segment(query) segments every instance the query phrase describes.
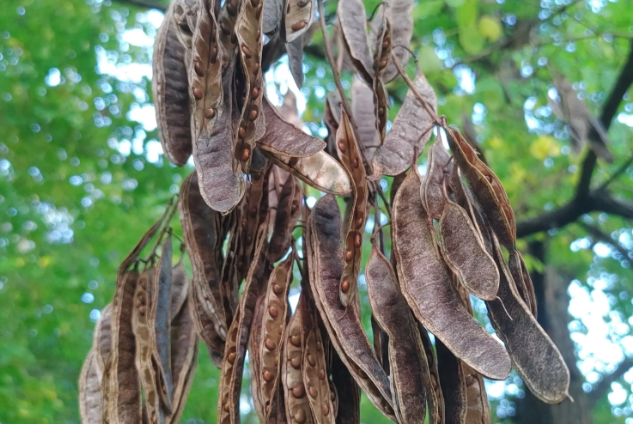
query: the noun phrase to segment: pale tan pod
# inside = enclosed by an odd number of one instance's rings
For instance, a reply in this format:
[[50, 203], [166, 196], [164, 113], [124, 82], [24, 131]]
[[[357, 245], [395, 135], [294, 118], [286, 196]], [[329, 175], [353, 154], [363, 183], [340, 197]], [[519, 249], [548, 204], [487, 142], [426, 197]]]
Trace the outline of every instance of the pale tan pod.
[[82, 424], [100, 424], [102, 419], [102, 397], [100, 384], [101, 382], [97, 371], [96, 354], [92, 348], [88, 354], [84, 362], [79, 379], [79, 405]]

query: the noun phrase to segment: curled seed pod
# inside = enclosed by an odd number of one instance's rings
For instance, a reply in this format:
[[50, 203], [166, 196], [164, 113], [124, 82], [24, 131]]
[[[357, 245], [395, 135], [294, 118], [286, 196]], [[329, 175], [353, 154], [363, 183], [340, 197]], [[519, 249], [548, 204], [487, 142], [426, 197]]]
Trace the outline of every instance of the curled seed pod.
[[[171, 315], [171, 356], [170, 360], [173, 385], [172, 408], [172, 414], [165, 419], [167, 424], [178, 423], [184, 409], [197, 364], [198, 352], [198, 339], [190, 299], [187, 295], [184, 301], [180, 308], [175, 308], [172, 301]], [[174, 284], [178, 280], [180, 272], [184, 275], [184, 268], [181, 263], [174, 269], [173, 276]], [[185, 283], [180, 290], [187, 294], [189, 286], [185, 275]], [[172, 284], [172, 300], [176, 294], [174, 290], [178, 285]]]
[[325, 152], [321, 151], [313, 155], [303, 158], [292, 157], [275, 154], [268, 152], [264, 152], [267, 157], [275, 164], [286, 171], [291, 173], [312, 187], [324, 192], [339, 195], [346, 195], [351, 193], [352, 188], [350, 179], [344, 168], [333, 158]]
[[345, 262], [339, 288], [339, 297], [343, 306], [348, 306], [358, 293], [357, 285], [362, 253], [362, 235], [365, 228], [368, 193], [365, 170], [362, 160], [359, 147], [353, 132], [352, 125], [346, 112], [342, 109], [341, 122], [336, 137], [338, 155], [343, 165], [351, 178], [352, 184], [352, 197], [350, 221], [345, 241]]
[[520, 298], [503, 258], [497, 238], [493, 236], [493, 240], [495, 259], [500, 271], [500, 283], [497, 300], [488, 301], [487, 305], [491, 321], [501, 339], [505, 343], [513, 361], [514, 366], [521, 377], [533, 394], [543, 401], [549, 403], [558, 403], [568, 396], [568, 392], [570, 376], [569, 371], [559, 351], [538, 323], [527, 306]]
[[290, 43], [304, 35], [308, 30], [314, 19], [315, 0], [286, 0], [284, 3], [280, 36], [281, 40], [287, 43]]
[[192, 288], [194, 314], [200, 330], [200, 336], [209, 348], [216, 350], [222, 347], [222, 342], [226, 337], [226, 321], [219, 288], [219, 274], [217, 262], [217, 250], [222, 248], [221, 243], [218, 239], [217, 217], [218, 213], [212, 210], [202, 198], [198, 183], [198, 175], [194, 172], [184, 180], [181, 190], [179, 206], [180, 219], [183, 229], [183, 235], [192, 267], [193, 273]]
[[[377, 129], [378, 125], [374, 100], [374, 93], [371, 87], [357, 76], [354, 76], [351, 89], [351, 104], [353, 119], [358, 127], [358, 141], [363, 145], [366, 157], [369, 161], [373, 156], [375, 151], [381, 143], [380, 135]], [[340, 115], [340, 110], [332, 111], [332, 103], [330, 95], [326, 104], [326, 113], [324, 113], [324, 121], [331, 134], [336, 134], [339, 125]], [[333, 147], [336, 147], [336, 143], [333, 139]], [[336, 119], [334, 119], [334, 113], [336, 113]]]
[[472, 189], [475, 197], [482, 208], [483, 212], [502, 245], [510, 250], [514, 249], [516, 237], [516, 227], [514, 215], [505, 191], [499, 180], [492, 170], [479, 159], [476, 153], [459, 132], [451, 128], [445, 128], [450, 148], [456, 161]]
[[310, 407], [309, 401], [305, 394], [305, 389], [302, 370], [303, 362], [303, 353], [305, 344], [303, 328], [303, 320], [306, 313], [306, 298], [305, 293], [301, 293], [297, 307], [286, 328], [283, 353], [280, 361], [282, 365], [281, 378], [285, 396], [285, 400], [286, 414], [291, 423], [306, 424], [312, 424], [314, 420]]
[[338, 288], [343, 269], [341, 248], [340, 246], [341, 220], [339, 208], [334, 196], [328, 195], [317, 200], [308, 221], [309, 234], [308, 253], [308, 266], [310, 274], [310, 284], [316, 305], [330, 338], [340, 357], [374, 405], [385, 415], [395, 420], [393, 413], [392, 398], [388, 378], [377, 361], [360, 321], [359, 312], [354, 302], [352, 307], [345, 307], [341, 304], [338, 294]]
[[189, 89], [187, 70], [185, 62], [185, 47], [178, 39], [177, 31], [173, 18], [173, 4], [167, 11], [164, 20], [157, 33], [154, 45], [152, 91], [160, 140], [166, 157], [173, 163], [181, 166], [185, 164], [192, 153], [191, 132], [191, 117], [188, 93]]
[[321, 424], [329, 423], [335, 424], [335, 415], [333, 409], [332, 400], [330, 394], [329, 382], [325, 371], [326, 365], [322, 341], [319, 328], [315, 324], [316, 319], [314, 317], [309, 320], [312, 322], [311, 329], [307, 335], [305, 342], [305, 347], [302, 364], [303, 378], [304, 385], [308, 394], [307, 398], [316, 421]]
[[451, 277], [438, 254], [428, 216], [419, 197], [420, 180], [416, 172], [410, 172], [397, 192], [392, 210], [393, 251], [396, 258], [398, 277], [403, 295], [419, 321], [445, 343], [453, 353], [483, 375], [496, 379], [505, 379], [510, 371], [510, 360], [502, 345], [486, 332], [468, 313], [464, 308], [452, 286]]
[[450, 156], [443, 146], [439, 138], [428, 150], [427, 171], [420, 188], [420, 195], [422, 203], [430, 218], [439, 220], [442, 216], [445, 203], [444, 188], [443, 190], [444, 182], [445, 172], [451, 160]]
[[79, 379], [79, 405], [82, 424], [100, 424], [102, 421], [102, 397], [100, 383], [101, 385], [96, 359], [97, 354], [91, 348], [84, 362]]
[[266, 98], [263, 102], [263, 113], [266, 118], [266, 132], [264, 136], [258, 140], [257, 145], [263, 150], [268, 151], [274, 154], [295, 157], [305, 157], [313, 155], [319, 152], [325, 148], [325, 143], [320, 139], [309, 135], [285, 120], [279, 113], [274, 106], [272, 106]]
[[[382, 175], [390, 175], [394, 176], [402, 173], [414, 163], [417, 158], [413, 155], [422, 153], [426, 144], [431, 136], [434, 123], [434, 119], [427, 111], [413, 92], [409, 89], [399, 112], [394, 121], [390, 131], [386, 135], [383, 143], [377, 150], [372, 160], [373, 170], [372, 179], [378, 179]], [[434, 111], [437, 111], [437, 99], [435, 93], [423, 74], [419, 73], [413, 82], [418, 92]]]
[[401, 423], [416, 423], [423, 422], [425, 417], [427, 397], [426, 388], [430, 379], [428, 364], [422, 343], [417, 329], [417, 325], [404, 299], [398, 289], [397, 279], [389, 260], [372, 244], [372, 250], [365, 271], [368, 295], [373, 315], [381, 327], [389, 335], [389, 361], [391, 373], [391, 387], [396, 415]]
[[366, 82], [371, 83], [374, 77], [372, 57], [370, 51], [368, 41], [366, 25], [366, 11], [362, 0], [343, 0], [338, 3], [337, 15], [341, 28], [344, 42], [349, 52], [356, 71], [362, 75]]
[[263, 79], [261, 67], [261, 60], [263, 43], [261, 35], [262, 27], [262, 16], [263, 1], [243, 1], [236, 23], [236, 32], [239, 54], [243, 71], [243, 80], [245, 97], [243, 103], [240, 120], [237, 130], [236, 157], [241, 160], [241, 167], [245, 173], [249, 173], [252, 159], [251, 153], [255, 147], [255, 143], [265, 131], [265, 115], [262, 111], [262, 101]]

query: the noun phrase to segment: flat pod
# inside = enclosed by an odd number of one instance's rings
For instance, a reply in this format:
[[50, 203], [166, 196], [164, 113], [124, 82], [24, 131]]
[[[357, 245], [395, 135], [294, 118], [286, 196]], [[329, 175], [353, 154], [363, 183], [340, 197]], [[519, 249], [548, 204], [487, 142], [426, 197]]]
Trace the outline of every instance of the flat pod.
[[102, 399], [100, 383], [101, 383], [97, 368], [96, 355], [92, 348], [88, 354], [84, 362], [79, 379], [79, 405], [82, 424], [100, 424], [102, 419]]
[[304, 44], [304, 38], [300, 37], [295, 39], [292, 41], [285, 44], [290, 70], [294, 80], [298, 88], [302, 89], [304, 81], [303, 66]]
[[285, 0], [284, 5], [281, 32], [281, 40], [289, 43], [300, 38], [309, 28], [313, 21], [315, 13], [315, 0]]
[[422, 203], [430, 218], [439, 220], [442, 216], [445, 204], [444, 185], [445, 171], [449, 165], [451, 158], [447, 151], [444, 148], [439, 137], [429, 149], [427, 163], [427, 172], [423, 179], [420, 191], [420, 195]]
[[303, 354], [305, 343], [305, 336], [303, 330], [303, 321], [306, 310], [306, 298], [305, 293], [302, 293], [296, 310], [289, 322], [284, 333], [285, 340], [283, 349], [281, 377], [285, 398], [286, 415], [291, 423], [304, 424], [310, 424], [314, 422], [314, 418], [311, 411], [309, 401], [306, 395], [302, 369], [303, 361]]
[[338, 5], [337, 14], [340, 23], [344, 41], [348, 49], [355, 68], [362, 75], [366, 82], [372, 83], [374, 78], [372, 57], [370, 52], [367, 34], [367, 23], [366, 11], [362, 0], [341, 0]]
[[308, 266], [310, 273], [312, 293], [331, 340], [339, 355], [374, 405], [385, 415], [395, 420], [393, 413], [392, 398], [388, 377], [381, 368], [371, 347], [360, 321], [359, 312], [354, 303], [351, 307], [345, 307], [341, 304], [338, 294], [338, 288], [343, 269], [340, 241], [341, 233], [341, 220], [339, 208], [334, 196], [326, 195], [317, 201], [308, 220], [309, 236]]
[[536, 298], [532, 281], [524, 261], [521, 254], [518, 250], [515, 249], [510, 251], [509, 255], [508, 266], [511, 275], [518, 289], [520, 295], [522, 299], [530, 309], [535, 318], [537, 317], [537, 307]]
[[218, 337], [222, 339], [226, 337], [226, 327], [224, 310], [220, 301], [221, 297], [219, 289], [219, 273], [217, 259], [217, 250], [221, 248], [218, 238], [217, 217], [218, 213], [211, 209], [204, 201], [199, 184], [198, 175], [194, 172], [187, 177], [183, 183], [181, 189], [179, 207], [179, 215], [183, 230], [184, 240], [192, 266], [193, 278], [194, 311], [199, 320], [212, 323], [214, 328], [212, 333], [201, 333], [202, 338], [208, 345], [212, 345], [211, 339]]
[[444, 400], [445, 410], [445, 424], [466, 424], [466, 419], [468, 406], [466, 378], [462, 364], [444, 344], [438, 340], [436, 344], [440, 382]]
[[344, 244], [344, 267], [340, 282], [339, 293], [340, 300], [343, 306], [348, 306], [353, 299], [359, 294], [357, 286], [362, 254], [362, 236], [365, 227], [368, 193], [365, 170], [362, 160], [359, 146], [353, 132], [352, 125], [346, 112], [342, 109], [341, 122], [336, 137], [338, 155], [342, 164], [352, 179], [352, 192], [351, 215], [350, 221]]
[[262, 113], [263, 81], [261, 66], [262, 49], [263, 45], [261, 34], [262, 26], [262, 16], [263, 0], [244, 0], [237, 21], [236, 32], [243, 71], [245, 96], [239, 125], [237, 132], [236, 158], [240, 160], [242, 168], [247, 174], [250, 170], [252, 153], [259, 134], [264, 134], [265, 119]]
[[108, 303], [101, 311], [100, 317], [95, 326], [95, 329], [93, 337], [93, 345], [92, 349], [95, 355], [94, 359], [97, 373], [99, 378], [99, 382], [101, 382], [103, 376], [104, 368], [110, 354], [112, 344], [111, 325], [111, 319], [112, 305]]
[[391, 386], [396, 415], [401, 423], [419, 423], [424, 421], [426, 412], [425, 408], [427, 400], [426, 383], [430, 378], [428, 364], [422, 343], [417, 329], [417, 325], [405, 300], [399, 291], [397, 279], [389, 260], [372, 244], [372, 250], [365, 271], [365, 275], [369, 300], [373, 315], [380, 326], [389, 335], [389, 361], [391, 373]]
[[178, 39], [177, 32], [174, 22], [169, 16], [171, 12], [171, 7], [157, 33], [154, 45], [152, 91], [160, 140], [166, 157], [174, 164], [181, 166], [186, 163], [192, 152], [190, 102], [187, 94], [189, 89], [187, 70], [185, 62], [185, 48]]
[[[178, 423], [185, 406], [197, 364], [198, 352], [198, 339], [190, 300], [186, 296], [180, 308], [173, 307], [177, 304], [172, 302], [171, 315], [171, 355], [170, 360], [173, 385], [172, 406], [172, 414], [166, 419], [166, 423]], [[181, 269], [184, 275], [184, 268], [180, 265], [174, 269], [173, 276], [176, 282]], [[188, 294], [189, 284], [185, 284], [181, 290]], [[171, 292], [173, 301], [175, 292]], [[172, 288], [176, 287], [175, 283]]]
[[338, 195], [346, 195], [351, 193], [352, 189], [352, 184], [348, 175], [344, 168], [334, 158], [322, 151], [304, 158], [286, 156], [269, 152], [265, 152], [266, 156], [275, 164], [281, 168], [294, 175], [315, 189], [328, 193]]
[[[351, 89], [351, 105], [353, 118], [358, 127], [358, 141], [363, 145], [366, 158], [370, 161], [373, 156], [375, 151], [381, 143], [380, 136], [377, 129], [377, 123], [376, 112], [374, 104], [374, 94], [371, 88], [357, 76], [354, 76]], [[327, 128], [335, 133], [339, 123], [340, 109], [336, 113], [336, 125], [329, 124]], [[324, 117], [324, 122], [328, 125], [328, 121]]]
[[[413, 92], [409, 89], [399, 112], [394, 121], [390, 131], [388, 132], [382, 145], [376, 152], [373, 159], [373, 173], [372, 178], [376, 179], [383, 175], [389, 175], [394, 176], [400, 174], [412, 165], [417, 158], [413, 158], [415, 153], [421, 154], [432, 133], [434, 119], [427, 111]], [[422, 73], [418, 73], [413, 83], [421, 97], [430, 105], [433, 110], [437, 112], [437, 100], [434, 91]]]
[[139, 376], [135, 364], [135, 357], [136, 351], [132, 320], [132, 316], [135, 290], [139, 276], [138, 272], [134, 270], [120, 273], [117, 279], [117, 286], [112, 306], [112, 350], [105, 368], [101, 389], [103, 394], [103, 424], [111, 423], [124, 424], [132, 422], [141, 422], [141, 396]]
[[205, 126], [199, 137], [194, 140], [194, 161], [198, 175], [201, 193], [206, 203], [213, 209], [222, 213], [226, 213], [233, 209], [241, 199], [245, 190], [245, 185], [240, 166], [234, 168], [233, 164], [232, 117], [233, 93], [231, 86], [233, 73], [230, 66], [223, 79], [223, 84], [224, 97], [223, 108], [219, 108], [216, 113], [217, 119], [210, 133]]
[[267, 253], [268, 260], [272, 263], [279, 261], [287, 252], [293, 240], [292, 235], [293, 228], [301, 211], [302, 194], [300, 185], [294, 177], [289, 177], [283, 185], [279, 198], [273, 231]]
[[[393, 53], [401, 64], [406, 64], [409, 60], [410, 54], [407, 48], [410, 46], [413, 33], [413, 17], [412, 12], [414, 5], [414, 0], [393, 0], [389, 5], [386, 15], [392, 26], [392, 37]], [[382, 78], [386, 84], [396, 78], [399, 74], [397, 68], [391, 59], [388, 64]]]
[[491, 300], [495, 298], [499, 287], [499, 272], [493, 258], [489, 255], [467, 213], [458, 205], [447, 199], [444, 208], [439, 224], [440, 230], [441, 245], [444, 259], [449, 267], [458, 278], [461, 283], [473, 294], [483, 300]]
[[495, 379], [505, 379], [510, 371], [510, 359], [503, 346], [485, 331], [463, 307], [457, 294], [452, 286], [450, 274], [438, 254], [429, 220], [419, 196], [420, 180], [416, 172], [410, 172], [396, 194], [392, 213], [393, 243], [397, 266], [398, 277], [403, 295], [419, 321], [445, 343], [453, 353], [483, 375]]
[[187, 300], [189, 289], [189, 282], [187, 278], [186, 271], [183, 263], [184, 251], [178, 263], [172, 268], [172, 279], [170, 299], [170, 315], [173, 319], [180, 311]]
[[284, 119], [270, 103], [266, 97], [263, 103], [263, 111], [266, 117], [267, 129], [266, 133], [257, 143], [259, 148], [274, 154], [292, 157], [308, 157], [322, 151], [325, 147], [325, 143], [320, 139], [311, 136], [287, 122]]
[[511, 276], [504, 261], [497, 239], [493, 236], [495, 259], [500, 270], [500, 283], [497, 300], [488, 301], [487, 305], [491, 321], [501, 339], [505, 343], [513, 361], [514, 366], [521, 377], [533, 394], [546, 403], [559, 403], [569, 396], [568, 392], [570, 376], [569, 371], [560, 353], [552, 341], [538, 323], [527, 306], [521, 299], [514, 286], [511, 282]]
[[459, 132], [451, 128], [445, 128], [450, 148], [456, 161], [473, 191], [475, 198], [482, 207], [482, 211], [487, 218], [502, 245], [509, 249], [514, 249], [516, 237], [516, 226], [513, 212], [506, 194], [499, 180], [491, 169], [480, 160], [474, 150], [463, 138]]

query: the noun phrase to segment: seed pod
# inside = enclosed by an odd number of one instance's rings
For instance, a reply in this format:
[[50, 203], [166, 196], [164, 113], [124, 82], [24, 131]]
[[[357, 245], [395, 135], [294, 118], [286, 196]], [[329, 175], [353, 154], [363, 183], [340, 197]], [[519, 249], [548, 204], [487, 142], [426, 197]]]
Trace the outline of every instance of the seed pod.
[[[174, 308], [171, 311], [172, 320], [171, 325], [171, 370], [173, 385], [173, 390], [172, 413], [166, 420], [167, 424], [174, 423], [178, 423], [186, 402], [193, 379], [194, 373], [197, 365], [198, 351], [198, 339], [191, 306], [190, 298], [185, 297], [185, 301], [176, 313]], [[173, 275], [174, 282], [176, 282], [180, 267], [175, 267]], [[188, 293], [188, 284], [185, 284], [182, 291]], [[175, 292], [172, 291], [172, 298], [173, 300]], [[172, 288], [176, 287], [175, 283]]]
[[336, 421], [337, 424], [360, 424], [360, 402], [361, 392], [359, 387], [348, 369], [339, 357], [336, 351], [333, 351], [331, 356], [332, 382], [337, 394], [337, 403], [343, 407], [337, 408]]
[[536, 298], [532, 281], [524, 261], [519, 251], [515, 249], [510, 251], [508, 263], [508, 268], [517, 287], [522, 299], [529, 308], [534, 317], [537, 318], [537, 311]]
[[184, 253], [177, 264], [172, 269], [172, 279], [170, 299], [170, 315], [173, 321], [183, 307], [187, 299], [189, 291], [189, 282], [187, 278], [186, 271], [183, 263]]
[[305, 349], [303, 355], [302, 367], [303, 375], [303, 382], [307, 392], [307, 396], [311, 409], [316, 421], [321, 424], [335, 424], [335, 416], [333, 408], [328, 379], [325, 371], [326, 367], [322, 341], [319, 328], [316, 325], [315, 315], [309, 321], [308, 326], [312, 328], [307, 335], [305, 342]]
[[420, 190], [420, 195], [422, 203], [430, 218], [439, 220], [442, 216], [445, 204], [444, 185], [445, 172], [451, 160], [450, 156], [443, 146], [439, 138], [428, 150], [427, 172], [423, 180]]
[[193, 270], [192, 290], [194, 315], [201, 331], [200, 336], [210, 349], [216, 350], [222, 347], [222, 342], [226, 337], [226, 324], [219, 286], [219, 275], [216, 251], [222, 247], [218, 238], [217, 217], [218, 213], [212, 210], [203, 200], [198, 184], [198, 176], [195, 172], [184, 180], [181, 190], [179, 206], [180, 219], [183, 229], [183, 236]]
[[538, 323], [528, 308], [519, 296], [503, 258], [497, 238], [493, 236], [495, 260], [500, 271], [500, 283], [497, 300], [488, 301], [487, 305], [491, 321], [496, 330], [498, 335], [504, 342], [512, 358], [514, 366], [521, 377], [533, 394], [543, 401], [549, 403], [559, 403], [567, 397], [570, 377], [569, 371], [559, 351]]
[[282, 19], [284, 7], [284, 0], [268, 0], [263, 2], [262, 21], [262, 32], [268, 36], [271, 37], [275, 35], [280, 31], [282, 24]]
[[259, 382], [264, 406], [271, 410], [273, 398], [276, 393], [279, 380], [280, 368], [279, 360], [283, 339], [283, 333], [278, 331], [285, 326], [288, 309], [287, 294], [292, 278], [292, 267], [294, 263], [295, 256], [294, 251], [274, 269], [269, 280], [262, 308], [263, 312], [260, 342], [255, 348], [259, 349], [262, 365], [262, 375], [267, 372], [273, 375], [269, 381], [265, 378]]
[[351, 57], [354, 66], [357, 72], [361, 74], [364, 80], [372, 84], [374, 76], [372, 58], [369, 47], [367, 35], [366, 22], [366, 11], [362, 0], [343, 0], [338, 3], [337, 16], [341, 27], [343, 38]]
[[148, 418], [149, 422], [163, 423], [165, 419], [165, 412], [161, 407], [161, 390], [159, 372], [157, 365], [158, 360], [156, 356], [157, 346], [153, 337], [153, 321], [151, 315], [152, 302], [156, 300], [153, 294], [157, 292], [158, 286], [155, 280], [157, 276], [154, 268], [149, 268], [142, 272], [138, 282], [134, 296], [134, 313], [133, 318], [136, 347], [136, 367], [140, 374], [140, 380], [143, 388], [145, 401], [144, 413]]
[[416, 323], [404, 299], [398, 290], [398, 281], [389, 261], [373, 244], [372, 249], [365, 271], [367, 289], [372, 312], [381, 327], [389, 336], [389, 361], [391, 373], [391, 387], [396, 415], [401, 423], [416, 423], [423, 422], [425, 417], [427, 397], [426, 388], [430, 379], [428, 364], [418, 332]]
[[[358, 127], [358, 142], [364, 146], [365, 157], [370, 161], [373, 156], [375, 151], [381, 143], [381, 137], [377, 129], [378, 125], [374, 100], [374, 93], [371, 87], [369, 86], [357, 76], [354, 76], [351, 89], [351, 104], [353, 119]], [[335, 134], [339, 124], [340, 116], [340, 110], [336, 110], [336, 119], [334, 119], [330, 95], [326, 104], [326, 113], [324, 113], [324, 122], [331, 134]], [[333, 141], [334, 148], [336, 146], [335, 141]]]
[[258, 296], [262, 283], [266, 278], [266, 271], [268, 267], [262, 254], [266, 245], [267, 221], [258, 230], [253, 261], [250, 266], [241, 298], [231, 326], [228, 332], [218, 393], [218, 424], [235, 424], [239, 422], [239, 398], [241, 390], [243, 368], [247, 345]]
[[271, 105], [266, 98], [263, 102], [263, 112], [266, 118], [266, 126], [267, 130], [264, 136], [258, 140], [258, 145], [261, 149], [277, 155], [281, 155], [295, 157], [305, 157], [313, 155], [319, 152], [325, 148], [325, 143], [320, 139], [311, 136], [284, 120], [275, 107]]
[[436, 340], [436, 345], [440, 383], [443, 395], [445, 410], [445, 420], [446, 424], [466, 424], [467, 409], [468, 409], [466, 381], [464, 371], [460, 360], [456, 358], [453, 354], [440, 340]]
[[141, 397], [138, 372], [135, 366], [135, 337], [132, 326], [132, 315], [135, 291], [139, 275], [137, 271], [126, 271], [120, 268], [112, 308], [112, 349], [105, 367], [101, 388], [103, 395], [102, 407], [104, 424], [111, 423], [122, 424], [141, 421]]
[[336, 139], [338, 154], [342, 164], [350, 176], [352, 183], [352, 196], [350, 222], [345, 240], [345, 262], [339, 288], [339, 297], [343, 306], [348, 306], [358, 293], [357, 285], [362, 253], [362, 235], [365, 227], [368, 195], [365, 170], [360, 153], [360, 149], [353, 132], [352, 125], [346, 112], [342, 109], [341, 124], [337, 132]]
[[101, 383], [96, 362], [96, 354], [92, 348], [88, 354], [84, 362], [79, 379], [79, 392], [80, 396], [79, 401], [80, 412], [82, 424], [100, 424], [102, 419], [102, 397], [100, 383]]
[[486, 394], [484, 381], [482, 376], [463, 363], [461, 363], [465, 378], [467, 403], [466, 424], [490, 424], [491, 420], [488, 399]]
[[419, 321], [445, 343], [453, 353], [483, 375], [496, 379], [505, 379], [510, 371], [510, 360], [502, 345], [487, 333], [468, 313], [461, 304], [456, 292], [452, 287], [451, 277], [438, 254], [432, 229], [429, 225], [428, 216], [419, 197], [420, 180], [416, 172], [410, 172], [396, 194], [392, 211], [393, 251], [396, 258], [398, 277], [403, 295]]
[[281, 168], [291, 173], [312, 187], [324, 192], [339, 195], [345, 195], [350, 193], [352, 189], [350, 179], [344, 168], [334, 159], [325, 152], [321, 151], [313, 155], [303, 158], [292, 157], [274, 154], [269, 152], [264, 152], [267, 157], [275, 164]]
[[418, 331], [424, 350], [429, 370], [429, 380], [424, 382], [427, 395], [429, 423], [434, 424], [444, 424], [445, 420], [445, 415], [444, 400], [440, 383], [440, 378], [436, 356], [427, 331], [422, 325], [418, 323]]
[[309, 401], [305, 394], [305, 389], [302, 370], [303, 362], [303, 354], [305, 343], [303, 329], [303, 321], [306, 310], [306, 297], [304, 292], [300, 296], [298, 305], [286, 328], [284, 335], [285, 340], [283, 350], [283, 354], [280, 361], [282, 365], [281, 378], [285, 396], [286, 415], [292, 424], [312, 424], [314, 420], [310, 407]]
[[95, 327], [95, 331], [93, 337], [93, 345], [92, 349], [94, 353], [94, 360], [99, 383], [101, 383], [105, 366], [111, 351], [112, 342], [111, 325], [111, 304], [107, 304], [101, 311], [100, 317]]
[[[381, 147], [377, 149], [372, 161], [373, 167], [372, 179], [378, 179], [382, 175], [390, 175], [394, 176], [402, 173], [418, 159], [413, 155], [422, 153], [426, 144], [431, 136], [434, 123], [433, 117], [429, 114], [413, 92], [409, 89], [400, 110], [393, 123], [391, 130], [387, 134]], [[423, 74], [419, 73], [413, 82], [422, 98], [430, 105], [433, 110], [437, 112], [437, 101], [435, 93]]]
[[473, 191], [475, 197], [482, 208], [483, 212], [502, 245], [510, 250], [514, 249], [516, 237], [516, 226], [513, 212], [503, 186], [492, 170], [479, 159], [475, 151], [463, 138], [459, 132], [451, 128], [445, 128], [450, 148], [456, 161]]
[[172, 20], [179, 42], [187, 49], [191, 49], [193, 33], [197, 20], [197, 4], [198, 0], [175, 0], [170, 3], [171, 13], [169, 9], [166, 13], [164, 22], [168, 19]]
[[372, 21], [371, 29], [370, 44], [373, 44], [373, 68], [377, 79], [380, 79], [384, 73], [391, 58], [392, 47], [391, 38], [392, 40], [391, 25], [387, 13], [386, 14], [383, 9], [378, 13], [377, 13]]
[[[265, 115], [262, 111], [262, 100], [264, 96], [258, 94], [264, 87], [261, 66], [261, 61], [263, 41], [261, 36], [262, 26], [262, 13], [263, 1], [243, 1], [236, 23], [236, 32], [241, 63], [243, 70], [243, 78], [245, 98], [243, 104], [238, 128], [238, 132], [243, 129], [244, 133], [237, 136], [236, 153], [241, 160], [241, 167], [245, 173], [249, 173], [251, 164], [251, 158], [243, 152], [252, 152], [258, 139], [264, 134], [265, 126]], [[256, 134], [260, 132], [260, 137]]]
[[178, 39], [177, 31], [173, 18], [173, 4], [167, 11], [164, 20], [157, 33], [154, 46], [153, 63], [152, 91], [160, 140], [166, 157], [173, 163], [180, 166], [184, 165], [192, 153], [191, 132], [191, 119], [189, 99], [187, 95], [189, 88], [187, 70], [185, 62], [185, 47]]
[[[327, 145], [327, 153], [332, 157], [337, 158], [337, 152], [335, 136], [339, 126], [340, 119], [341, 101], [340, 94], [336, 91], [327, 94], [324, 109], [323, 121], [328, 130]], [[352, 111], [355, 121], [361, 123], [366, 121], [360, 116], [365, 116], [365, 113], [357, 112], [354, 105], [355, 92], [353, 83], [352, 88]], [[361, 102], [368, 96], [372, 96], [371, 91], [368, 86], [364, 94], [359, 96], [357, 103]], [[369, 145], [365, 143], [366, 137], [363, 130], [364, 126], [362, 124], [359, 128], [359, 136], [366, 147]], [[370, 124], [375, 118], [370, 118]], [[376, 141], [379, 145], [379, 140]], [[373, 150], [371, 154], [373, 157]]]
[[392, 396], [389, 386], [388, 378], [380, 366], [365, 334], [360, 321], [359, 312], [354, 303], [354, 307], [345, 307], [341, 304], [338, 294], [338, 288], [343, 269], [341, 249], [340, 245], [341, 221], [340, 212], [334, 196], [326, 195], [317, 201], [308, 220], [309, 235], [308, 266], [310, 274], [310, 283], [315, 302], [330, 338], [340, 357], [374, 405], [385, 415], [395, 420], [393, 413]]
[[301, 212], [301, 207], [302, 196], [300, 184], [296, 181], [294, 177], [289, 177], [283, 185], [279, 198], [273, 231], [267, 253], [268, 260], [272, 263], [279, 261], [287, 252], [292, 242], [292, 230]]
[[[224, 48], [228, 55], [229, 63], [233, 61], [233, 57], [235, 53], [237, 40], [235, 32], [235, 26], [242, 3], [240, 0], [227, 0], [221, 7], [220, 13], [215, 14], [218, 18], [218, 22], [221, 29], [220, 34], [220, 40]], [[216, 7], [222, 2], [214, 1]]]
[[286, 0], [284, 3], [280, 36], [281, 40], [287, 43], [290, 43], [303, 36], [310, 27], [313, 21], [314, 16], [315, 2], [314, 0]]
[[[406, 64], [409, 60], [410, 54], [409, 50], [401, 47], [396, 49], [395, 46], [402, 46], [409, 47], [411, 43], [411, 39], [413, 34], [413, 16], [412, 12], [414, 5], [414, 0], [392, 0], [386, 14], [392, 26], [392, 39], [391, 44], [394, 46], [393, 53], [398, 59], [401, 64]], [[387, 68], [382, 77], [383, 81], [388, 83], [400, 75], [391, 57]]]

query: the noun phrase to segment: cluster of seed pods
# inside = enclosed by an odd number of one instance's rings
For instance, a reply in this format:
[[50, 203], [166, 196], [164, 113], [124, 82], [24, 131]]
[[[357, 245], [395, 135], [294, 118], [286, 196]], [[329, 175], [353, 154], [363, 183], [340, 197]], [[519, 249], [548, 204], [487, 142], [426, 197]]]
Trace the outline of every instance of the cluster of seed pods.
[[[308, 0], [175, 0], [170, 6], [155, 41], [153, 90], [159, 130], [166, 158], [183, 166], [192, 154], [195, 170], [184, 180], [176, 204], [144, 236], [119, 268], [113, 302], [104, 309], [80, 378], [80, 401], [83, 423], [176, 423], [185, 405], [197, 360], [197, 340], [204, 341], [211, 361], [220, 369], [216, 420], [222, 424], [239, 424], [243, 369], [250, 367], [252, 400], [260, 423], [360, 423], [360, 391], [379, 411], [394, 422], [484, 424], [491, 420], [483, 379], [506, 379], [513, 365], [530, 390], [544, 402], [559, 403], [567, 396], [569, 373], [557, 349], [535, 319], [536, 305], [530, 276], [516, 244], [515, 216], [500, 181], [457, 130], [437, 116], [437, 96], [421, 72], [411, 81], [401, 65], [409, 59], [408, 46], [412, 35], [411, 0], [383, 3], [369, 22], [362, 0], [339, 0], [335, 28], [337, 56], [330, 61], [339, 87], [338, 73], [351, 69], [355, 73], [350, 102], [343, 91], [329, 94], [324, 105], [324, 123], [330, 133], [325, 141], [307, 134], [289, 99], [279, 111], [263, 93], [264, 56], [279, 43], [285, 47], [298, 85], [302, 82], [300, 53], [313, 32], [317, 5]], [[389, 102], [384, 85], [401, 76], [410, 88], [389, 132], [386, 125]], [[483, 300], [499, 340], [487, 332], [473, 314], [471, 295]], [[180, 257], [174, 266], [171, 218], [177, 209], [182, 230]], [[363, 308], [370, 308], [372, 318], [371, 338], [361, 322]], [[358, 281], [363, 275], [370, 305], [361, 305]], [[306, 200], [308, 187], [323, 193], [310, 209]], [[426, 150], [426, 174], [421, 177], [417, 164]], [[394, 177], [388, 192], [379, 182], [385, 175]], [[365, 230], [373, 215], [373, 233]], [[329, 35], [323, 31], [329, 57]], [[379, 226], [381, 215], [390, 219]]]

